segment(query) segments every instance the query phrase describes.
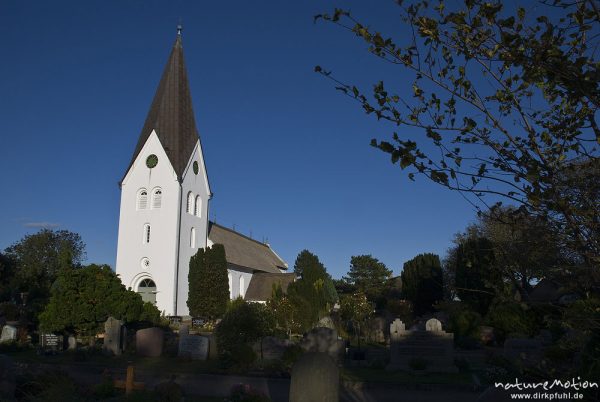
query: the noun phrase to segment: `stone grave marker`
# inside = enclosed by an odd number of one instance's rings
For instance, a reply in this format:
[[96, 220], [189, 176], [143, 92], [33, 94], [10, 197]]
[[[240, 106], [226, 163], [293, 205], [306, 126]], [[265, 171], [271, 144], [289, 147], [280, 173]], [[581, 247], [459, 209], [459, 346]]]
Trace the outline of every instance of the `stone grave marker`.
[[323, 327], [332, 329], [336, 330], [335, 325], [331, 317], [327, 316], [323, 316], [319, 321], [317, 325], [317, 327]]
[[17, 337], [17, 329], [15, 326], [9, 325], [5, 325], [2, 327], [2, 331], [0, 337], [0, 343], [16, 341]]
[[181, 337], [184, 337], [189, 335], [189, 325], [185, 324], [182, 324], [179, 329], [178, 333], [181, 340]]
[[56, 352], [63, 351], [64, 347], [64, 339], [62, 335], [58, 335], [50, 333], [45, 333], [40, 335], [40, 343], [43, 350], [52, 352]]
[[136, 331], [136, 352], [139, 356], [150, 357], [160, 357], [162, 353], [164, 338], [164, 332], [161, 328], [155, 327], [144, 329]]
[[123, 336], [122, 326], [122, 322], [118, 320], [113, 317], [109, 317], [105, 323], [105, 329], [103, 349], [105, 352], [114, 354], [115, 355], [121, 355], [123, 349], [122, 334]]
[[76, 350], [77, 348], [77, 341], [76, 337], [71, 335], [71, 336], [68, 337], [68, 350]]
[[253, 349], [256, 354], [260, 358], [264, 360], [280, 360], [283, 356], [286, 349], [294, 343], [286, 339], [281, 339], [272, 336], [268, 336], [264, 337], [253, 345]]
[[432, 319], [427, 322], [425, 326], [426, 330], [406, 330], [403, 322], [397, 318], [390, 326], [390, 362], [386, 369], [391, 370], [407, 370], [415, 367], [410, 367], [417, 362], [424, 363], [424, 369], [431, 372], [458, 372], [457, 368], [454, 364], [453, 341], [453, 334], [444, 332], [441, 327], [441, 323], [436, 319]]
[[167, 317], [171, 325], [179, 326], [180, 325], [182, 321], [182, 317], [180, 316], [169, 316]]
[[319, 352], [326, 353], [337, 362], [340, 359], [345, 350], [345, 342], [338, 338], [336, 330], [329, 328], [321, 327], [317, 327], [308, 332], [300, 342], [299, 344], [306, 352]]
[[303, 355], [292, 367], [289, 399], [290, 402], [339, 402], [339, 370], [335, 362], [325, 353], [314, 352]]
[[180, 337], [179, 343], [179, 347], [178, 356], [181, 357], [191, 358], [193, 360], [206, 360], [208, 356], [209, 348], [209, 341], [208, 337], [197, 335], [189, 335]]
[[192, 327], [196, 328], [201, 327], [203, 326], [205, 322], [204, 319], [198, 317], [194, 317], [193, 319], [192, 317]]
[[542, 344], [540, 340], [523, 338], [510, 338], [505, 341], [504, 346], [503, 356], [510, 360], [520, 360], [527, 365], [533, 365], [539, 362], [543, 358]]

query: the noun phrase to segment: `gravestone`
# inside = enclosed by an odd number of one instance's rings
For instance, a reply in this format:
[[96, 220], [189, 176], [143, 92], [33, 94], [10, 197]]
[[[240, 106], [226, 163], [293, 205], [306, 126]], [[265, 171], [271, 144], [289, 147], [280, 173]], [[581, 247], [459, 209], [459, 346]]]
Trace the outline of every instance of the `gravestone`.
[[10, 401], [14, 400], [15, 394], [16, 384], [16, 380], [15, 369], [13, 361], [9, 356], [5, 355], [0, 355], [0, 401]]
[[17, 329], [15, 326], [9, 325], [5, 325], [2, 327], [2, 331], [0, 337], [0, 343], [16, 341], [17, 337]]
[[325, 353], [312, 352], [304, 355], [292, 366], [289, 400], [291, 402], [339, 402], [339, 371], [335, 362]]
[[181, 337], [184, 337], [189, 335], [189, 325], [185, 324], [182, 324], [179, 329], [178, 333], [181, 340]]
[[317, 327], [308, 332], [300, 342], [299, 344], [306, 352], [317, 352], [326, 353], [337, 362], [342, 357], [345, 350], [345, 342], [337, 337], [337, 333], [334, 329], [322, 327]]
[[201, 327], [203, 326], [205, 322], [204, 319], [198, 317], [194, 317], [193, 319], [192, 317], [192, 327], [196, 328]]
[[441, 323], [436, 319], [432, 319], [426, 322], [425, 330], [418, 329], [416, 330], [406, 330], [404, 324], [401, 320], [397, 319], [390, 326], [390, 362], [386, 369], [389, 370], [396, 370], [400, 369], [405, 370], [414, 369], [416, 364], [423, 365], [425, 370], [432, 372], [458, 372], [457, 368], [454, 364], [453, 343], [453, 334], [444, 332], [441, 327]]
[[171, 324], [175, 326], [179, 326], [180, 325], [182, 321], [182, 317], [180, 316], [168, 316], [167, 318]]
[[385, 334], [386, 320], [382, 317], [376, 317], [369, 321], [369, 330], [371, 338], [374, 342], [383, 343], [386, 341]]
[[164, 333], [162, 329], [157, 327], [144, 329], [136, 331], [136, 351], [137, 355], [147, 357], [160, 357], [162, 353], [164, 338]]
[[40, 342], [41, 346], [44, 351], [53, 352], [58, 352], [63, 351], [64, 347], [64, 339], [62, 335], [58, 335], [50, 333], [45, 333], [40, 335]]
[[495, 340], [494, 328], [489, 326], [480, 326], [480, 340], [482, 344], [487, 345], [494, 344]]
[[512, 361], [521, 360], [526, 365], [534, 365], [539, 362], [540, 362], [543, 356], [542, 344], [539, 340], [523, 338], [510, 338], [505, 341], [504, 346], [503, 357]]
[[317, 325], [317, 327], [323, 327], [332, 329], [336, 330], [335, 325], [331, 317], [327, 316], [325, 316], [320, 319]]
[[76, 337], [71, 335], [71, 336], [68, 337], [68, 350], [76, 350], [77, 348], [77, 341]]
[[425, 326], [426, 330], [426, 331], [441, 332], [442, 330], [442, 325], [440, 321], [435, 318], [432, 318], [427, 321]]
[[196, 335], [188, 335], [179, 338], [179, 347], [178, 356], [181, 357], [191, 358], [193, 360], [206, 360], [208, 356], [209, 346], [209, 341], [208, 337]]
[[118, 320], [113, 317], [109, 317], [105, 323], [105, 329], [103, 349], [105, 352], [114, 354], [115, 355], [121, 355], [123, 349], [122, 334], [122, 322]]
[[287, 348], [292, 345], [292, 342], [286, 339], [280, 339], [272, 336], [264, 337], [253, 345], [253, 350], [258, 356], [264, 360], [278, 360], [282, 359], [284, 353]]

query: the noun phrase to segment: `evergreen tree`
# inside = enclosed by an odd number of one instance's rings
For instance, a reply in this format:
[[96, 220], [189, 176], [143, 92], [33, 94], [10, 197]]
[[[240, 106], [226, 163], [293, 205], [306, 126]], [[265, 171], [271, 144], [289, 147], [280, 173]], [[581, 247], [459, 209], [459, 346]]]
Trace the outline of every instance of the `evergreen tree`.
[[104, 329], [103, 325], [109, 316], [128, 322], [143, 321], [158, 323], [160, 317], [160, 313], [157, 308], [149, 303], [144, 303], [140, 295], [135, 292], [126, 289], [119, 278], [108, 265], [91, 265], [80, 268], [68, 268], [61, 270], [51, 290], [51, 297], [45, 309], [39, 316], [41, 329], [50, 332], [67, 332], [82, 335], [95, 335]]
[[228, 281], [227, 264], [224, 245], [216, 244], [205, 249], [200, 248], [196, 254], [191, 257], [188, 276], [189, 290], [187, 304], [191, 315], [203, 318], [209, 320], [214, 320], [223, 316], [226, 310], [229, 297], [229, 288]]
[[351, 263], [348, 275], [349, 276], [342, 278], [348, 283], [354, 287], [359, 292], [365, 294], [369, 301], [374, 302], [380, 307], [384, 303], [385, 297], [389, 287], [392, 271], [387, 268], [386, 265], [370, 255], [351, 256]]
[[401, 275], [402, 283], [402, 291], [405, 298], [412, 302], [416, 314], [419, 315], [433, 310], [433, 304], [443, 299], [443, 276], [439, 256], [429, 253], [418, 255], [412, 259], [404, 263], [403, 270]]

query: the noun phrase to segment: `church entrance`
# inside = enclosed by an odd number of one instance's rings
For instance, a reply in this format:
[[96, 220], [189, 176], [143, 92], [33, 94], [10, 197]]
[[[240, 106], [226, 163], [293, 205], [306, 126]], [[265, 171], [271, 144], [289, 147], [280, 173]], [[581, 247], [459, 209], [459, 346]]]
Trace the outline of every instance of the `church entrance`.
[[150, 279], [143, 279], [138, 286], [138, 292], [142, 297], [143, 302], [149, 302], [156, 306], [156, 286], [154, 282]]

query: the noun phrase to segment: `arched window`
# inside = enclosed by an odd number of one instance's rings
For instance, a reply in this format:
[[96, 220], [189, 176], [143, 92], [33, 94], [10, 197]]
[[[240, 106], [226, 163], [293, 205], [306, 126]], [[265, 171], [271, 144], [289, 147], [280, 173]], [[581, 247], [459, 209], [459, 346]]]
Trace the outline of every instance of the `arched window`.
[[147, 208], [148, 195], [146, 189], [141, 189], [138, 191], [137, 198], [137, 208], [138, 210], [142, 210]]
[[244, 298], [245, 294], [245, 281], [243, 276], [240, 276], [239, 285], [239, 296], [243, 298]]
[[151, 205], [152, 209], [157, 209], [161, 208], [162, 198], [162, 190], [160, 188], [154, 189], [152, 195], [152, 203]]
[[150, 230], [151, 232], [150, 224], [145, 224], [144, 226], [143, 239], [143, 243], [145, 244], [149, 244], [150, 242]]
[[230, 272], [228, 275], [229, 291], [231, 301], [233, 298], [233, 285], [232, 276]]
[[201, 196], [197, 196], [195, 202], [195, 208], [194, 215], [196, 215], [198, 217], [202, 216], [201, 215], [202, 201], [200, 197]]
[[196, 248], [196, 233], [195, 228], [191, 228], [190, 239], [190, 247], [192, 248]]
[[193, 192], [189, 192], [188, 191], [186, 212], [192, 214], [193, 212], [194, 197], [192, 193]]
[[144, 279], [139, 283], [137, 292], [141, 295], [144, 302], [149, 302], [156, 305], [156, 284], [150, 279]]

